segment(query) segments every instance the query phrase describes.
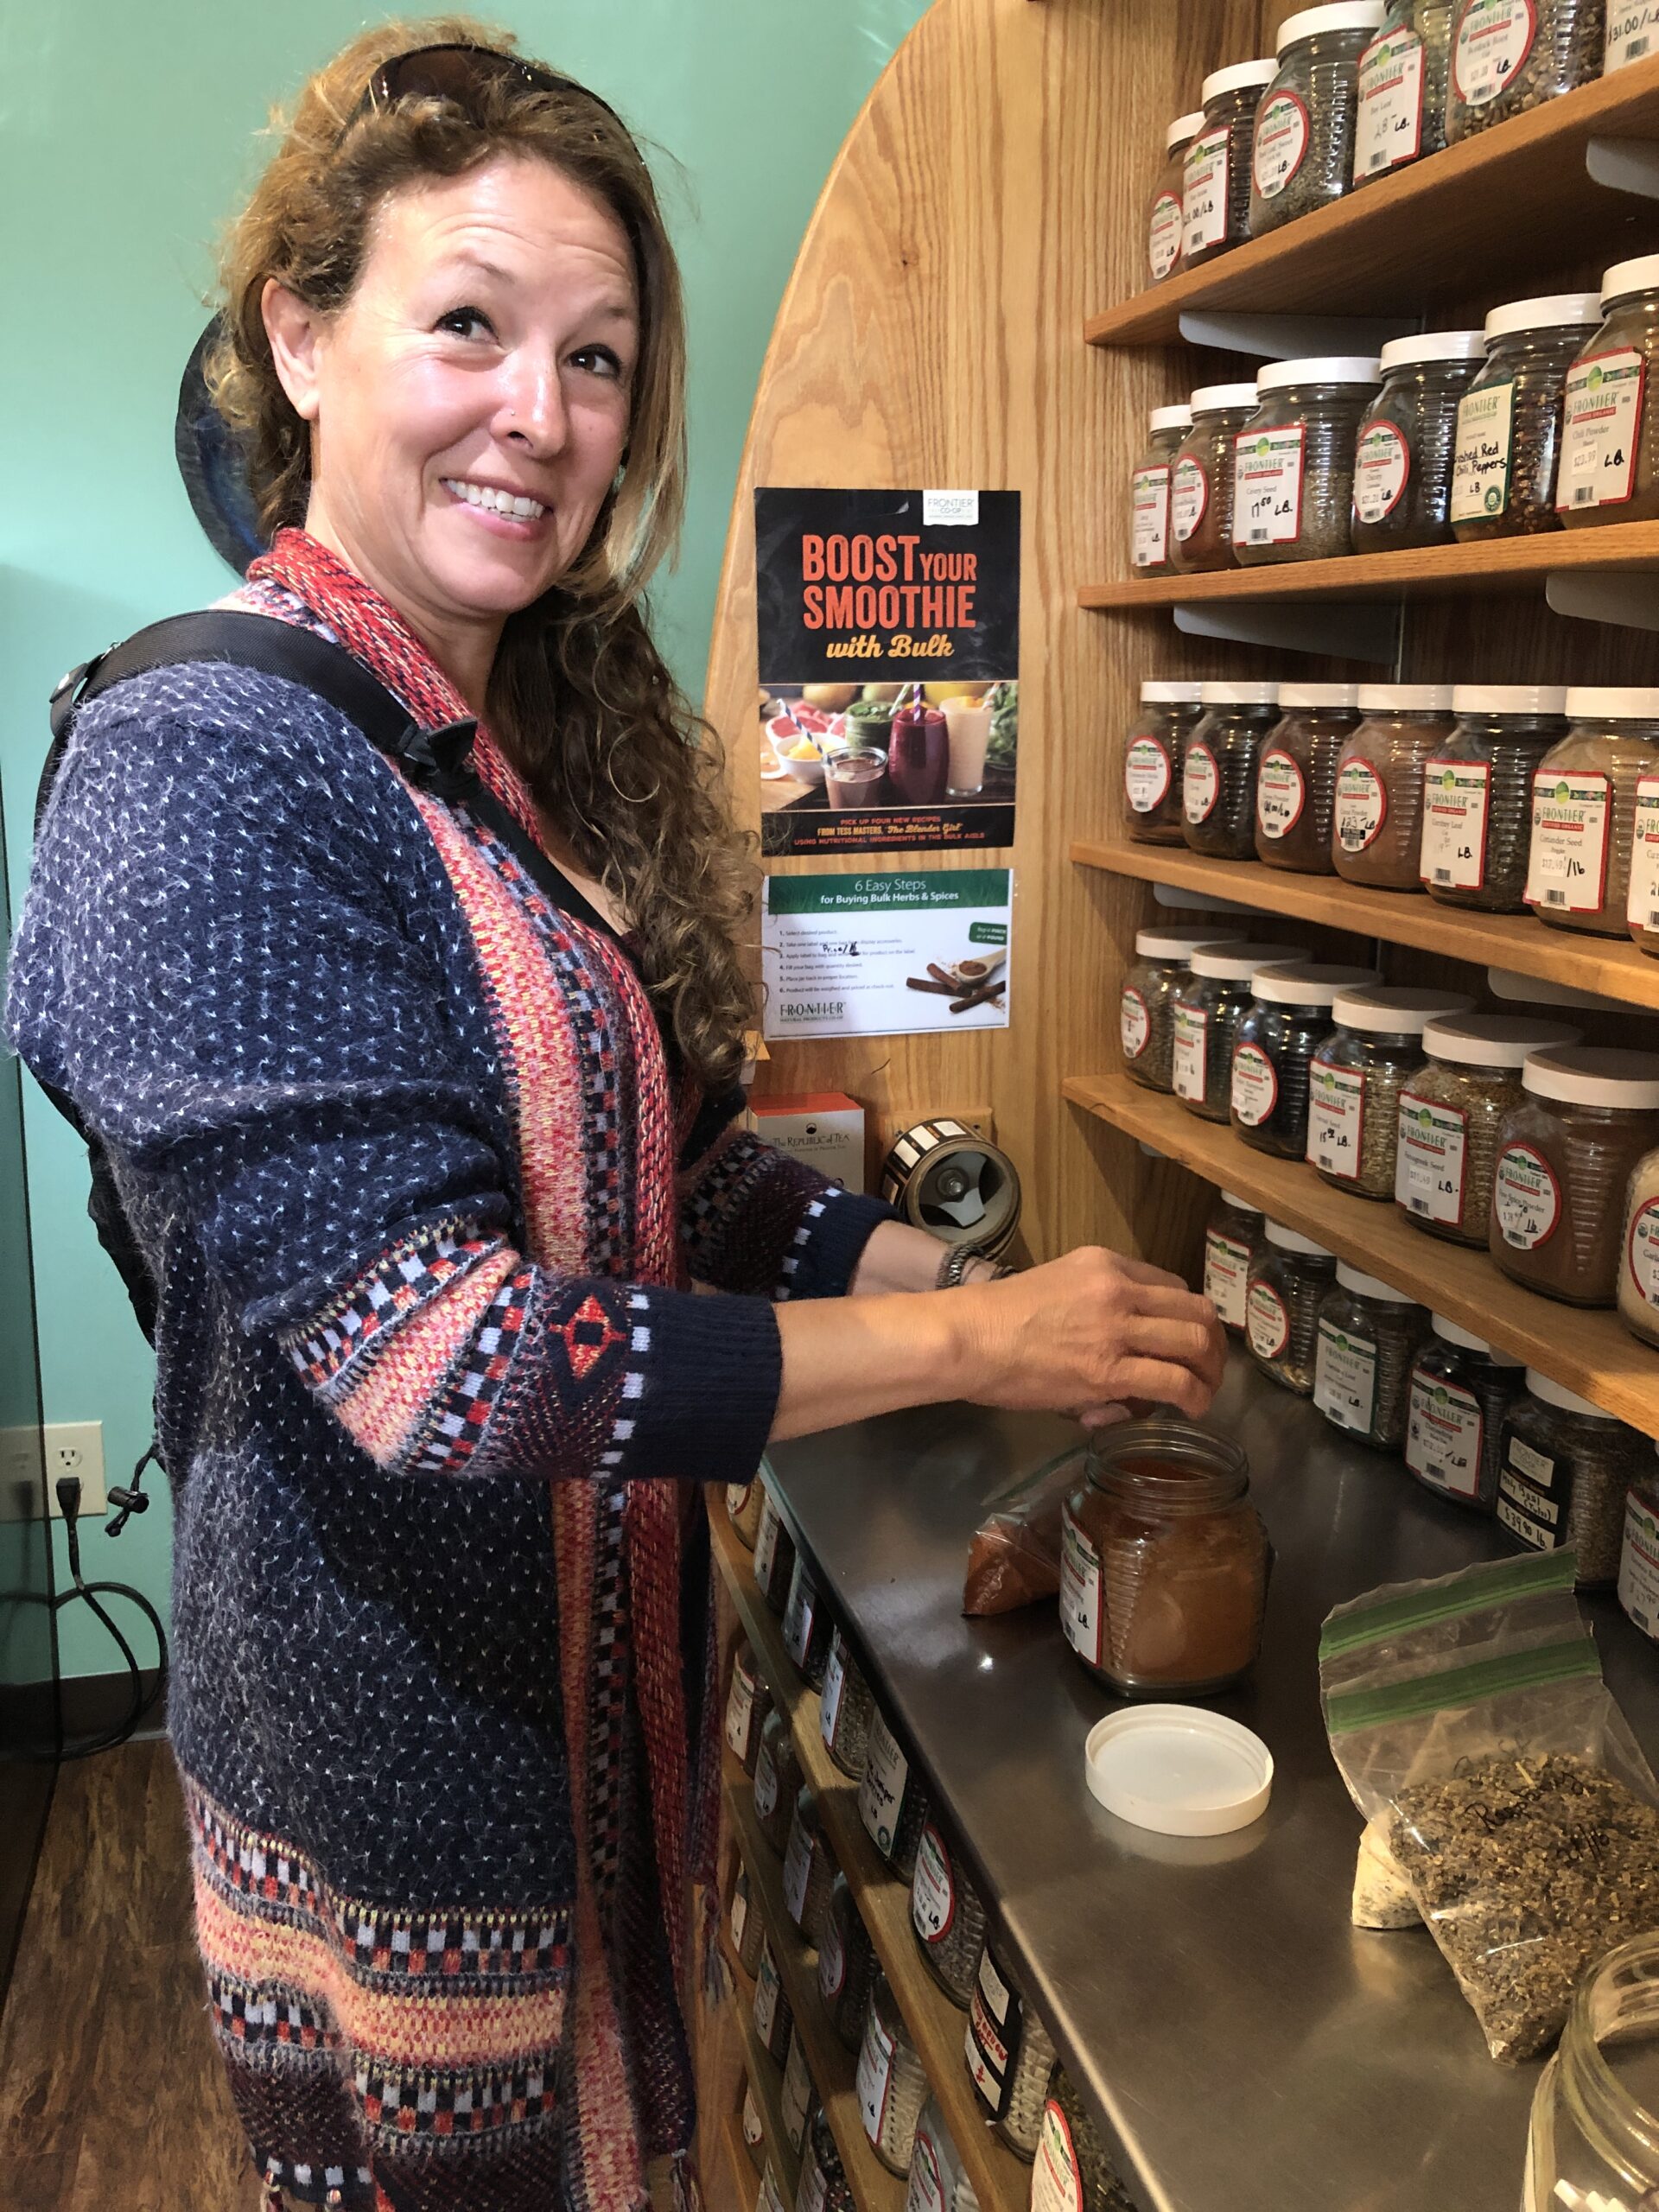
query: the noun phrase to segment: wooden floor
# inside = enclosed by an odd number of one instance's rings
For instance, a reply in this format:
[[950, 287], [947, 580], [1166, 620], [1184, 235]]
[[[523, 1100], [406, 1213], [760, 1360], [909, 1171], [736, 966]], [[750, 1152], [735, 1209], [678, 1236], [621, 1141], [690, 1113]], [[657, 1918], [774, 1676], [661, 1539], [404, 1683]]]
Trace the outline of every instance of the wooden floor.
[[188, 1855], [181, 1805], [167, 1744], [155, 1740], [64, 1767], [60, 1776], [0, 2034], [0, 2212], [254, 2212], [259, 2192], [213, 2044], [192, 1932]]

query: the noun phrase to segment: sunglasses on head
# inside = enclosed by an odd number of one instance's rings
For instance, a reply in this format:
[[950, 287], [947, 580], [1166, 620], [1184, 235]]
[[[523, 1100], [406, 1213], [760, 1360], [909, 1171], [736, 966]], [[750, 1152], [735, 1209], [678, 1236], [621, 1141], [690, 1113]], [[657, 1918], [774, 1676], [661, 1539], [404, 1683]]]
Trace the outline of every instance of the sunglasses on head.
[[465, 44], [444, 44], [419, 48], [391, 58], [374, 69], [350, 121], [367, 112], [385, 111], [408, 99], [432, 99], [454, 103], [474, 122], [481, 122], [483, 94], [504, 84], [527, 91], [575, 94], [591, 103], [620, 125], [620, 118], [607, 103], [576, 81], [496, 49]]

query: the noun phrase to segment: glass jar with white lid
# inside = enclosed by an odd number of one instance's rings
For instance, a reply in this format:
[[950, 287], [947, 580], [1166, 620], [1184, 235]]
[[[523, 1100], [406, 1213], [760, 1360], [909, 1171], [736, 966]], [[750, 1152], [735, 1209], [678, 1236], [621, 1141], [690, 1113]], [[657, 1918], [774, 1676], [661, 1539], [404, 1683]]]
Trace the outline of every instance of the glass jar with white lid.
[[1407, 550], [1452, 541], [1448, 508], [1460, 401], [1484, 362], [1484, 334], [1478, 329], [1429, 332], [1388, 342], [1381, 350], [1382, 385], [1360, 424], [1357, 442], [1351, 543], [1357, 553]]
[[1361, 684], [1358, 701], [1362, 719], [1338, 754], [1332, 851], [1336, 874], [1348, 881], [1370, 887], [1416, 893], [1421, 890], [1420, 876], [1424, 764], [1444, 747], [1452, 734], [1453, 688], [1450, 684]]
[[1200, 682], [1149, 678], [1140, 685], [1140, 711], [1125, 735], [1122, 781], [1125, 826], [1131, 841], [1150, 844], [1179, 845], [1184, 843], [1181, 763], [1186, 741], [1202, 717]]
[[1281, 1224], [1267, 1220], [1262, 1244], [1251, 1259], [1247, 1292], [1246, 1338], [1252, 1356], [1263, 1374], [1300, 1395], [1310, 1395], [1313, 1389], [1320, 1302], [1335, 1276], [1336, 1255], [1313, 1240]]
[[1179, 118], [1167, 127], [1165, 141], [1165, 161], [1148, 207], [1147, 229], [1147, 267], [1152, 283], [1159, 283], [1178, 272], [1182, 264], [1184, 173], [1186, 151], [1204, 127], [1205, 118], [1201, 109]]
[[1171, 509], [1172, 473], [1175, 456], [1193, 422], [1191, 408], [1183, 404], [1154, 408], [1150, 414], [1147, 445], [1135, 464], [1131, 482], [1132, 565], [1135, 575], [1155, 576], [1168, 573], [1172, 544]]
[[1231, 65], [1212, 73], [1201, 82], [1204, 126], [1187, 149], [1183, 176], [1183, 270], [1188, 271], [1217, 257], [1249, 238], [1254, 118], [1263, 92], [1277, 73], [1277, 58], [1267, 57]]
[[1430, 1314], [1431, 1335], [1420, 1347], [1412, 1368], [1408, 1423], [1403, 1454], [1408, 1469], [1428, 1490], [1465, 1508], [1490, 1516], [1496, 1510], [1503, 1420], [1523, 1388], [1523, 1363], [1439, 1313]]
[[1443, 149], [1451, 31], [1457, 0], [1389, 0], [1380, 30], [1360, 60], [1354, 180], [1357, 188]]
[[1377, 360], [1362, 357], [1316, 357], [1268, 363], [1257, 374], [1258, 407], [1236, 438], [1232, 543], [1237, 562], [1247, 566], [1345, 556], [1351, 552], [1355, 454], [1359, 425], [1382, 379]]
[[1189, 849], [1209, 856], [1238, 860], [1253, 857], [1257, 763], [1279, 717], [1279, 688], [1275, 683], [1253, 682], [1205, 682], [1200, 688], [1202, 718], [1187, 735], [1182, 756], [1183, 832]]
[[1383, 0], [1336, 0], [1296, 11], [1281, 22], [1276, 39], [1278, 69], [1256, 111], [1252, 152], [1251, 236], [1259, 237], [1346, 194], [1353, 181], [1360, 58], [1383, 20]]
[[1234, 1336], [1242, 1337], [1245, 1332], [1249, 1268], [1263, 1238], [1264, 1223], [1263, 1211], [1242, 1195], [1223, 1189], [1217, 1192], [1205, 1229], [1203, 1291], [1215, 1306], [1224, 1328]]
[[1450, 144], [1525, 112], [1534, 111], [1562, 94], [1594, 79], [1601, 72], [1605, 30], [1605, 0], [1462, 0], [1452, 35], [1447, 100], [1447, 140]]
[[1232, 506], [1236, 436], [1256, 410], [1259, 399], [1255, 380], [1199, 387], [1190, 395], [1193, 423], [1176, 455], [1172, 474], [1172, 572], [1185, 574], [1224, 569], [1237, 565], [1232, 542]]
[[1525, 904], [1548, 925], [1607, 936], [1624, 936], [1627, 930], [1638, 785], [1659, 769], [1659, 688], [1574, 687], [1567, 694], [1567, 734], [1539, 763], [1533, 781]]
[[1332, 843], [1338, 764], [1342, 747], [1360, 721], [1357, 684], [1319, 683], [1280, 685], [1281, 720], [1273, 731], [1258, 767], [1255, 855], [1268, 866], [1320, 875], [1332, 874]]
[[1136, 963], [1125, 979], [1120, 999], [1120, 1039], [1126, 1073], [1146, 1087], [1167, 1092], [1171, 1088], [1175, 997], [1179, 986], [1185, 981], [1191, 956], [1199, 948], [1232, 940], [1223, 928], [1210, 930], [1141, 930], [1135, 936]]
[[1426, 763], [1419, 875], [1429, 896], [1440, 903], [1494, 912], [1524, 912], [1534, 776], [1545, 757], [1565, 735], [1566, 689], [1543, 685], [1458, 685], [1452, 693], [1453, 730]]
[[1306, 1158], [1328, 1182], [1381, 1202], [1393, 1198], [1395, 1180], [1399, 1096], [1409, 1079], [1427, 1062], [1422, 1037], [1430, 1022], [1466, 1012], [1472, 1003], [1466, 995], [1436, 990], [1385, 987], [1342, 994], [1332, 1004], [1333, 1031], [1317, 1049], [1309, 1065], [1309, 1109]]
[[1304, 1159], [1306, 1150], [1310, 1066], [1314, 1052], [1333, 1030], [1332, 1007], [1338, 995], [1382, 983], [1376, 970], [1319, 963], [1297, 963], [1259, 969], [1252, 980], [1252, 1002], [1236, 1023], [1230, 1070], [1230, 1117], [1236, 1132], [1253, 1148], [1296, 1160]]
[[1522, 1069], [1522, 1103], [1506, 1117], [1499, 1134], [1488, 1249], [1503, 1272], [1531, 1288], [1577, 1306], [1611, 1306], [1616, 1303], [1625, 1195], [1631, 1173], [1645, 1154], [1659, 1146], [1659, 1054], [1581, 1045], [1541, 1050], [1529, 1056]]
[[1559, 529], [1555, 502], [1563, 395], [1567, 370], [1580, 350], [1585, 333], [1601, 320], [1599, 293], [1571, 293], [1533, 297], [1503, 304], [1489, 313], [1484, 327], [1485, 361], [1459, 405], [1450, 515], [1453, 537], [1461, 543]]
[[1334, 1282], [1320, 1300], [1318, 1317], [1313, 1403], [1333, 1427], [1378, 1450], [1398, 1450], [1405, 1440], [1412, 1367], [1430, 1322], [1426, 1310], [1392, 1284], [1338, 1261]]
[[1239, 943], [1197, 949], [1191, 957], [1188, 975], [1179, 981], [1174, 1000], [1172, 1085], [1175, 1096], [1202, 1118], [1224, 1123], [1229, 1118], [1233, 1045], [1237, 1024], [1251, 1002], [1253, 977], [1263, 968], [1306, 960], [1306, 949], [1288, 944]]
[[1395, 1199], [1415, 1226], [1453, 1242], [1484, 1249], [1487, 1243], [1491, 1191], [1502, 1124], [1523, 1097], [1520, 1071], [1531, 1052], [1579, 1042], [1580, 1033], [1574, 1027], [1521, 1016], [1469, 1014], [1429, 1024], [1422, 1037], [1427, 1063], [1411, 1077], [1399, 1096]]
[[1568, 529], [1612, 522], [1650, 521], [1659, 516], [1659, 416], [1652, 404], [1649, 375], [1659, 342], [1659, 255], [1649, 254], [1615, 264], [1605, 273], [1600, 299], [1604, 321], [1586, 340], [1566, 376], [1557, 509]]

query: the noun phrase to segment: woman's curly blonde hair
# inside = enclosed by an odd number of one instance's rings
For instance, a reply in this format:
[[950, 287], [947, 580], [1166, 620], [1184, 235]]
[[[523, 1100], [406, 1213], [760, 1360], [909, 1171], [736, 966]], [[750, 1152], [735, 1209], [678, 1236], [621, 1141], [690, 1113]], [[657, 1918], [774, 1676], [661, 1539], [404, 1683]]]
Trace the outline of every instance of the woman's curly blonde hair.
[[754, 904], [747, 850], [726, 817], [718, 741], [678, 691], [650, 635], [643, 596], [648, 578], [677, 541], [685, 483], [685, 323], [678, 270], [649, 174], [626, 129], [586, 93], [536, 91], [507, 79], [484, 90], [469, 120], [450, 103], [413, 99], [355, 117], [372, 72], [393, 56], [436, 44], [472, 44], [511, 52], [514, 38], [464, 16], [381, 24], [359, 37], [307, 82], [290, 116], [273, 118], [282, 143], [228, 232], [221, 255], [222, 321], [207, 365], [213, 401], [241, 440], [261, 522], [267, 533], [304, 521], [310, 486], [310, 435], [277, 378], [261, 308], [271, 277], [324, 313], [348, 299], [365, 264], [376, 212], [389, 196], [430, 178], [453, 178], [503, 155], [545, 161], [610, 209], [631, 240], [641, 316], [624, 466], [580, 555], [555, 587], [505, 623], [486, 701], [490, 729], [581, 861], [625, 907], [639, 938], [646, 985], [690, 1072], [712, 1090], [728, 1086], [739, 1071], [753, 1003], [737, 942]]

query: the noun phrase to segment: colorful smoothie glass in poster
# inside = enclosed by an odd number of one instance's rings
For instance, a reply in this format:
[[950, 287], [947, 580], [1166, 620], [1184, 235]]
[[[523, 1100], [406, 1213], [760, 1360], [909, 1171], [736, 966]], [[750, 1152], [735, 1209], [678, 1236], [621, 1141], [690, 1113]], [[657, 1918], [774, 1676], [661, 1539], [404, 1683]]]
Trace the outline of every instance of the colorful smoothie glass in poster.
[[770, 487], [755, 492], [760, 689], [757, 707], [764, 853], [776, 855], [997, 849], [1013, 843], [1018, 742], [1019, 493], [975, 490], [831, 490]]

